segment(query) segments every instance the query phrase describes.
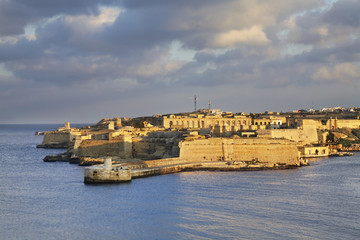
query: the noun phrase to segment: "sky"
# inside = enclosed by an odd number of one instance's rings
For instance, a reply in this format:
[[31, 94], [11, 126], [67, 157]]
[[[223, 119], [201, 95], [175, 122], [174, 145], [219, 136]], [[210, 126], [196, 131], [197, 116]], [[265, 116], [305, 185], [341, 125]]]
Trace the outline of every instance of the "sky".
[[359, 107], [360, 100], [360, 0], [354, 0], [191, 0], [63, 0], [59, 1], [37, 0], [0, 0], [0, 123], [61, 123], [67, 121], [75, 123], [93, 123], [108, 117], [132, 117], [194, 111], [194, 94], [198, 97], [197, 108], [208, 108], [209, 100], [212, 108], [226, 111], [250, 113], [269, 111], [285, 112], [290, 110], [341, 106], [348, 107]]

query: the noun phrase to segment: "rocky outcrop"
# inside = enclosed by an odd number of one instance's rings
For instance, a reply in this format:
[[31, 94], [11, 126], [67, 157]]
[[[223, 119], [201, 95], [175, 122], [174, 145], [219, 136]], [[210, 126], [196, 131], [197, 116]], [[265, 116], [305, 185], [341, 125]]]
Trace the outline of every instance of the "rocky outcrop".
[[69, 162], [69, 155], [65, 154], [60, 154], [58, 155], [48, 155], [42, 160], [45, 162]]

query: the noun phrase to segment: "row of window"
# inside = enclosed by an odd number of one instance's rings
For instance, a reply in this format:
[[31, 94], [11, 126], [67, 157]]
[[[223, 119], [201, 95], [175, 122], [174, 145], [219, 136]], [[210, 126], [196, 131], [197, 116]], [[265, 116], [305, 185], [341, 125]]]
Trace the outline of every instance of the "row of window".
[[[255, 125], [271, 125], [271, 122], [255, 122]], [[278, 123], [274, 122], [273, 125], [281, 125], [281, 122], [276, 122]]]
[[[210, 126], [206, 126], [205, 121], [170, 121], [170, 126], [179, 126], [186, 127], [184, 126], [191, 127], [189, 126], [196, 127], [201, 127], [203, 128], [208, 127]], [[226, 124], [229, 126], [235, 126], [236, 124], [236, 123], [241, 126], [241, 125], [245, 125], [245, 126], [249, 123], [245, 120], [241, 121], [242, 120], [234, 121], [236, 120], [229, 121], [231, 120], [226, 121], [224, 120], [222, 121], [216, 121], [216, 125], [220, 125], [224, 126]], [[255, 125], [271, 125], [271, 122], [255, 122]], [[281, 122], [275, 122], [274, 125], [281, 125]]]
[[[205, 127], [209, 127], [209, 125], [207, 125], [206, 126], [205, 121], [170, 121], [170, 126], [184, 126], [191, 127], [189, 126], [196, 127], [194, 126], [205, 128]], [[216, 124], [214, 125], [226, 125], [224, 124], [231, 125], [236, 125], [236, 121], [235, 120], [231, 121], [227, 120], [229, 121], [216, 121]], [[247, 121], [239, 121], [241, 120], [237, 121], [238, 125], [247, 125]]]

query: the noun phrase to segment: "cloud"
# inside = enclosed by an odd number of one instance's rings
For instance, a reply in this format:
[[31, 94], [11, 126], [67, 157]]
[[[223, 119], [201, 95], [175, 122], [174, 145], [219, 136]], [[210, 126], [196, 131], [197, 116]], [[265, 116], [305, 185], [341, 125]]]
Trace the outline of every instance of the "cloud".
[[[360, 51], [359, 20], [355, 10], [359, 8], [359, 1], [344, 0], [335, 2], [318, 0], [294, 1], [276, 0], [266, 1], [226, 0], [222, 1], [112, 0], [97, 1], [93, 0], [64, 1], [52, 2], [40, 0], [0, 0], [0, 109], [10, 118], [20, 117], [22, 111], [29, 113], [31, 109], [39, 114], [43, 108], [55, 118], [67, 113], [65, 106], [59, 106], [57, 102], [65, 101], [69, 111], [81, 118], [81, 114], [101, 118], [98, 114], [110, 113], [121, 106], [122, 112], [141, 115], [145, 112], [158, 112], [184, 110], [183, 97], [197, 93], [206, 95], [207, 100], [212, 98], [227, 107], [239, 108], [239, 101], [244, 108], [258, 107], [274, 98], [280, 104], [304, 102], [297, 89], [302, 89], [309, 100], [316, 89], [354, 93], [349, 101], [345, 94], [340, 93], [337, 99], [349, 103], [360, 100], [355, 93], [360, 87], [357, 81], [359, 74]], [[330, 102], [329, 96], [319, 93], [316, 97]], [[62, 109], [61, 114], [56, 112], [54, 105]], [[15, 95], [21, 103], [14, 105]], [[70, 106], [74, 101], [76, 106]], [[90, 109], [89, 104], [95, 108]]]
[[312, 76], [313, 80], [324, 81], [335, 81], [347, 83], [351, 81], [358, 80], [360, 77], [360, 64], [354, 65], [356, 64], [348, 63], [341, 63], [331, 67], [322, 67], [317, 70]]
[[231, 47], [237, 44], [245, 43], [246, 44], [255, 45], [259, 45], [266, 44], [270, 42], [265, 33], [263, 32], [262, 27], [258, 26], [254, 26], [248, 29], [236, 30], [231, 30], [227, 32], [223, 33], [217, 34], [214, 39], [213, 44], [216, 47]]
[[356, 0], [340, 0], [342, 1], [337, 1], [330, 10], [325, 13], [322, 18], [323, 21], [333, 25], [338, 25], [355, 27], [355, 28], [360, 26], [360, 17], [359, 12], [360, 6], [360, 2]]
[[[14, 0], [10, 1], [6, 0], [0, 0], [0, 36], [23, 34], [25, 26], [29, 24], [34, 24], [57, 15], [87, 14], [98, 11], [99, 2], [95, 0], [65, 0], [53, 2], [41, 0]], [[117, 1], [111, 0], [105, 0], [100, 3], [106, 5], [115, 3]]]
[[72, 15], [68, 16], [65, 17], [65, 21], [76, 31], [84, 31], [87, 33], [96, 31], [100, 31], [103, 28], [107, 26], [111, 26], [117, 18], [121, 12], [122, 11], [118, 8], [105, 7], [100, 9], [98, 15], [84, 15], [86, 14], [73, 16]]

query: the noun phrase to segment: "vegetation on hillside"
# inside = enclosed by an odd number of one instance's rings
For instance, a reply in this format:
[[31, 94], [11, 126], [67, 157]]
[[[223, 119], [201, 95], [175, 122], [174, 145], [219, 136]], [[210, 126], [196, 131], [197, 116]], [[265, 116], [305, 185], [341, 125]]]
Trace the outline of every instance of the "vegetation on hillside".
[[349, 147], [353, 144], [359, 144], [360, 142], [360, 129], [352, 129], [346, 128], [342, 128], [334, 131], [331, 131], [327, 137], [327, 141], [336, 143], [341, 144], [345, 147]]

